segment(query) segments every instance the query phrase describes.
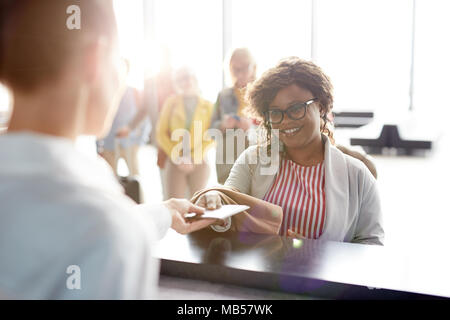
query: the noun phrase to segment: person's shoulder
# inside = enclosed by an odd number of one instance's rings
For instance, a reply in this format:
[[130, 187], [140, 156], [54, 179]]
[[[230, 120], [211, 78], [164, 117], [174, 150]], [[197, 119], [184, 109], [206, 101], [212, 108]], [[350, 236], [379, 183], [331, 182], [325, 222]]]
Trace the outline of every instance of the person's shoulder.
[[337, 156], [342, 157], [346, 164], [349, 175], [350, 176], [355, 178], [359, 181], [364, 181], [368, 180], [371, 182], [375, 182], [375, 178], [373, 173], [369, 169], [367, 164], [363, 160], [360, 153], [356, 154], [352, 152], [343, 152], [349, 149], [343, 150], [337, 146], [333, 146], [331, 149], [333, 153]]
[[348, 168], [353, 170], [362, 170], [362, 169], [364, 165], [361, 161], [352, 156], [347, 152], [344, 151], [349, 150], [349, 149], [336, 144], [337, 145], [334, 145], [330, 143], [329, 146], [329, 150], [331, 157], [336, 162], [339, 158], [340, 159], [346, 163]]

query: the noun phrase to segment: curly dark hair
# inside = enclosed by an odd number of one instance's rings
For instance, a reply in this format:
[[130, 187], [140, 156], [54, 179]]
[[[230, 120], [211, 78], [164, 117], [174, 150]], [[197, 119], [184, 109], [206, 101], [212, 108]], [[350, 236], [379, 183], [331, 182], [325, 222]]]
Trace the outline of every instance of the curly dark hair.
[[270, 147], [271, 131], [271, 125], [265, 119], [264, 114], [269, 108], [270, 103], [274, 100], [278, 92], [282, 89], [294, 84], [302, 88], [309, 90], [317, 100], [320, 106], [321, 123], [320, 128], [321, 132], [328, 136], [331, 142], [334, 144], [333, 133], [333, 127], [328, 117], [333, 107], [333, 87], [329, 77], [313, 62], [304, 60], [297, 57], [289, 57], [279, 61], [276, 66], [264, 72], [260, 78], [248, 86], [246, 96], [248, 105], [245, 111], [249, 116], [256, 118], [262, 121], [261, 128], [266, 133], [264, 142]]

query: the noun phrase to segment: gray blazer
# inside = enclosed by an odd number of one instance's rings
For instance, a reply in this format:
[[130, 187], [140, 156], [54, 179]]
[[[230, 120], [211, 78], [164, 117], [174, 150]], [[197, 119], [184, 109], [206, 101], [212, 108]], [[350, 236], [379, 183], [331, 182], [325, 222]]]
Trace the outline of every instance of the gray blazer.
[[[325, 166], [325, 188], [326, 214], [323, 234], [320, 239], [325, 240], [383, 245], [384, 233], [382, 222], [382, 214], [376, 180], [364, 164], [360, 161], [343, 153], [331, 144], [326, 137], [324, 162]], [[261, 148], [256, 146], [250, 146], [239, 157], [233, 167], [225, 185], [236, 189], [243, 193], [262, 199], [271, 186], [279, 169], [279, 159], [264, 165], [261, 160]], [[269, 174], [263, 171], [270, 165], [274, 170]]]

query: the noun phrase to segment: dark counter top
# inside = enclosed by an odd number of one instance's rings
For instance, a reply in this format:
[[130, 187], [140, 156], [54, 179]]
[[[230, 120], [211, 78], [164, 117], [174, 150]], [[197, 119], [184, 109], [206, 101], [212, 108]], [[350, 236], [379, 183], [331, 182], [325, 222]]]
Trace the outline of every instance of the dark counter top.
[[385, 247], [315, 240], [300, 240], [284, 237], [255, 234], [226, 232], [221, 234], [207, 229], [188, 235], [181, 235], [171, 230], [157, 245], [156, 256], [161, 259], [161, 273], [168, 276], [202, 280], [278, 291], [325, 298], [364, 299], [408, 299], [442, 297], [450, 297], [450, 288], [443, 288], [437, 284], [427, 282], [416, 277], [426, 277], [426, 270], [421, 274], [410, 274], [408, 265], [414, 261], [398, 252]]

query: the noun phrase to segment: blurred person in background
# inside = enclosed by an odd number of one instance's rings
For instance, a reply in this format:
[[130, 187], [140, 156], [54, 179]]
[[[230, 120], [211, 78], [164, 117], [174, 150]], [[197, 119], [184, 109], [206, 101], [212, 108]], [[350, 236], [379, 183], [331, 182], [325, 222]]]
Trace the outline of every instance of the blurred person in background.
[[[142, 97], [142, 93], [135, 88], [128, 86], [120, 102], [118, 110], [114, 119], [110, 130], [106, 137], [97, 141], [97, 148], [98, 152], [111, 166], [117, 175], [117, 164], [119, 159], [123, 158], [128, 167], [129, 175], [134, 176], [139, 175], [139, 167], [138, 156], [139, 148], [147, 143], [151, 129], [150, 119], [147, 117], [141, 121], [138, 127], [129, 132], [126, 136], [120, 137], [117, 136], [119, 130], [130, 123], [141, 109], [143, 109]], [[130, 60], [124, 59], [128, 76], [130, 68]]]
[[[161, 54], [161, 64], [160, 69], [157, 74], [145, 80], [144, 87], [144, 92], [142, 106], [130, 122], [117, 130], [117, 137], [122, 138], [126, 137], [142, 123], [146, 119], [150, 118], [152, 128], [155, 128], [164, 104], [168, 97], [177, 94], [173, 82], [173, 72], [170, 52], [166, 45], [160, 48]], [[161, 185], [164, 199], [168, 199], [166, 183], [166, 178], [167, 170], [165, 169], [167, 158], [167, 156], [163, 149], [157, 145], [155, 129], [150, 132], [150, 143], [157, 147], [157, 162], [160, 172]]]
[[[256, 79], [256, 63], [250, 51], [246, 48], [237, 48], [232, 53], [228, 65], [230, 76], [231, 76], [232, 86], [224, 89], [219, 93], [215, 105], [211, 127], [219, 129], [223, 132], [223, 136], [222, 143], [217, 143], [216, 148], [216, 167], [218, 182], [224, 184], [235, 161], [243, 150], [249, 146], [249, 141], [246, 136], [245, 141], [240, 141], [238, 138], [233, 136], [231, 131], [226, 135], [227, 129], [241, 129], [245, 132], [251, 128], [253, 123], [243, 112], [246, 106], [245, 95], [247, 85]], [[233, 150], [233, 154], [227, 153], [227, 147]], [[244, 143], [245, 145], [239, 147], [239, 143]]]
[[[214, 221], [206, 219], [190, 223], [185, 221], [184, 214], [191, 212], [202, 213], [203, 209], [195, 206], [186, 200], [172, 199], [159, 204], [136, 205], [126, 196], [111, 169], [103, 159], [87, 157], [75, 148], [75, 140], [82, 135], [94, 135], [101, 138], [109, 130], [124, 90], [125, 67], [118, 55], [116, 24], [112, 0], [43, 0], [37, 1], [15, 0], [0, 2], [0, 11], [6, 18], [0, 22], [0, 82], [8, 87], [13, 97], [13, 111], [7, 133], [0, 135], [0, 292], [2, 297], [22, 299], [147, 299], [155, 297], [159, 272], [159, 261], [152, 257], [153, 245], [171, 227], [181, 233], [187, 233], [204, 227]], [[68, 21], [81, 12], [81, 28], [71, 28]], [[71, 276], [78, 267], [80, 279], [71, 283]]]
[[[205, 140], [203, 136], [210, 126], [213, 107], [211, 103], [201, 97], [196, 77], [190, 68], [184, 67], [177, 70], [174, 75], [174, 83], [178, 93], [167, 99], [163, 107], [157, 126], [156, 133], [158, 145], [165, 153], [167, 158], [166, 167], [167, 172], [165, 181], [168, 197], [182, 198], [186, 197], [190, 198], [196, 191], [205, 187], [210, 173], [210, 169], [206, 157], [207, 150], [212, 144], [212, 140]], [[172, 134], [176, 134], [180, 139], [173, 139]], [[183, 137], [179, 136], [177, 132], [184, 132]]]

